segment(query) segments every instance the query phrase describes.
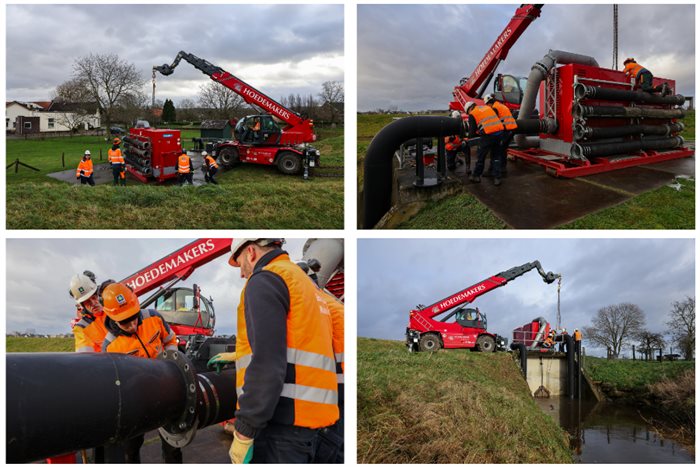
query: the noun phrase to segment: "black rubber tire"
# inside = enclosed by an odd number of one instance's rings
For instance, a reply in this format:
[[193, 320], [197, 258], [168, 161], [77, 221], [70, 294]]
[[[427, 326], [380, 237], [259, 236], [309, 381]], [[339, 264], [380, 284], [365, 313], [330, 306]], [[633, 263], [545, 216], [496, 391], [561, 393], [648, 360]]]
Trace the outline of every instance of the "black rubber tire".
[[228, 146], [221, 149], [217, 151], [217, 158], [223, 167], [230, 168], [240, 164], [240, 158], [238, 150], [234, 147]]
[[490, 336], [486, 335], [482, 335], [477, 339], [476, 346], [478, 351], [483, 352], [494, 352], [496, 347], [494, 338]]
[[295, 175], [299, 173], [302, 169], [302, 162], [301, 157], [297, 154], [290, 151], [283, 151], [278, 154], [277, 158], [276, 163], [278, 170], [284, 174], [289, 175]]
[[428, 352], [440, 350], [441, 346], [440, 339], [434, 334], [424, 334], [421, 338], [419, 343], [421, 351]]

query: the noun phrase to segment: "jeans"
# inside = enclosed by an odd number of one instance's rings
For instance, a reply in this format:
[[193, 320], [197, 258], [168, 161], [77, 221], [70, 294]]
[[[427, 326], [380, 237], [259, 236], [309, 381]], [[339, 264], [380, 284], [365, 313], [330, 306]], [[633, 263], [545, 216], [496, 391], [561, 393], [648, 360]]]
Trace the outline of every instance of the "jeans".
[[314, 463], [318, 440], [318, 430], [286, 425], [270, 424], [257, 435], [254, 440], [252, 463], [275, 463], [279, 464]]

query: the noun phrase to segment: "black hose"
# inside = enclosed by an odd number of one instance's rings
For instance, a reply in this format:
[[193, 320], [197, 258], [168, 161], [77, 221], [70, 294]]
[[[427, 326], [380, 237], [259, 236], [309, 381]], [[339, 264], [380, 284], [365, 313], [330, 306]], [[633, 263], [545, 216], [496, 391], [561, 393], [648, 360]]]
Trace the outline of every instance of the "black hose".
[[663, 109], [635, 107], [613, 106], [587, 106], [577, 103], [574, 107], [574, 116], [578, 118], [595, 117], [630, 118], [664, 118], [668, 119], [677, 118], [684, 118], [686, 113], [683, 109]]
[[125, 149], [127, 153], [132, 153], [138, 155], [142, 157], [146, 157], [146, 156], [150, 157], [151, 153], [150, 149], [147, 148], [143, 149], [140, 148], [135, 146], [129, 146]]
[[592, 86], [581, 83], [577, 83], [574, 90], [576, 99], [582, 99], [586, 98], [591, 99], [622, 101], [628, 101], [646, 104], [656, 104], [683, 105], [685, 101], [685, 97], [681, 95], [665, 96], [658, 94], [654, 94], [639, 90], [635, 91], [607, 88]]
[[527, 379], [527, 350], [525, 344], [521, 343], [512, 343], [510, 347], [512, 351], [518, 350], [519, 354], [520, 363], [521, 369], [525, 378]]
[[558, 126], [555, 120], [551, 119], [520, 119], [516, 121], [517, 127], [514, 131], [515, 134], [530, 134], [530, 135], [543, 133], [552, 134], [557, 132]]
[[125, 136], [123, 139], [123, 141], [133, 146], [135, 146], [141, 149], [146, 149], [150, 148], [150, 142], [148, 141], [143, 141], [139, 139], [133, 137]]
[[683, 138], [679, 136], [659, 139], [645, 139], [619, 143], [598, 143], [580, 144], [576, 143], [571, 146], [571, 157], [575, 159], [580, 159], [594, 157], [629, 154], [644, 150], [672, 149], [682, 146], [684, 142]]
[[660, 125], [633, 125], [609, 127], [601, 127], [597, 128], [591, 127], [581, 124], [577, 124], [574, 131], [575, 140], [592, 140], [609, 138], [622, 136], [641, 135], [658, 135], [667, 137], [684, 130], [684, 125], [681, 121], [675, 123]]
[[570, 399], [574, 398], [576, 390], [575, 389], [575, 365], [574, 359], [575, 351], [574, 340], [571, 335], [567, 334], [563, 336], [566, 348], [567, 366], [567, 391]]
[[380, 130], [372, 140], [367, 150], [364, 166], [364, 212], [362, 228], [373, 228], [391, 207], [391, 196], [393, 175], [392, 170], [393, 154], [403, 142], [416, 138], [443, 138], [447, 136], [464, 134], [462, 119], [447, 117], [415, 116], [403, 118], [395, 121]]

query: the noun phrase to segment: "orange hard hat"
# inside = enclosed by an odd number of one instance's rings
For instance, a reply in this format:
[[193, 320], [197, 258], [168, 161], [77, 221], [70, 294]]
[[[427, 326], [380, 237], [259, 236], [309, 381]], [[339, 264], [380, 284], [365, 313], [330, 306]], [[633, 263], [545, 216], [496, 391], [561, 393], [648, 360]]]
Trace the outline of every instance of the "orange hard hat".
[[118, 145], [122, 142], [121, 141], [119, 138], [114, 138], [113, 143], [113, 144]]
[[114, 321], [119, 322], [131, 317], [140, 311], [140, 305], [136, 294], [127, 286], [121, 283], [114, 283], [107, 286], [102, 293], [103, 305], [103, 309], [107, 316]]

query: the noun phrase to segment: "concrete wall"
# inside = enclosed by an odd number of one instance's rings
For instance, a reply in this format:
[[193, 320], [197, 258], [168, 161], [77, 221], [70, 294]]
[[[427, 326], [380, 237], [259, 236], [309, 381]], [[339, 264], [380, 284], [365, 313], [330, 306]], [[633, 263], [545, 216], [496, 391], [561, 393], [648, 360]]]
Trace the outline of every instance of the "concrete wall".
[[527, 358], [527, 380], [530, 390], [533, 395], [542, 384], [550, 392], [550, 396], [558, 396], [567, 394], [567, 362], [565, 356], [554, 356], [549, 354], [537, 355], [530, 354]]

